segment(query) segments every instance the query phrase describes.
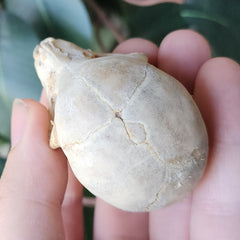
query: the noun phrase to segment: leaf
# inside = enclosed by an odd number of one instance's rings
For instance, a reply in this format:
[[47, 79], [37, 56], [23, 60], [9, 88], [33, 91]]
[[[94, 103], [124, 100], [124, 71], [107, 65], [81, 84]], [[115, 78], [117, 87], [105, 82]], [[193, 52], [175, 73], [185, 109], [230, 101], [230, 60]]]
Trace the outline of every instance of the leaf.
[[210, 16], [217, 16], [228, 20], [229, 21], [234, 22], [240, 24], [240, 13], [239, 15], [240, 9], [240, 4], [239, 0], [232, 0], [228, 1], [224, 0], [200, 0], [202, 1], [196, 0], [185, 0], [185, 3], [187, 3], [187, 5], [194, 6], [195, 9], [200, 10], [201, 10], [206, 13]]
[[44, 23], [35, 0], [20, 0], [22, 1], [16, 0], [6, 0], [5, 3], [5, 9], [10, 13], [20, 18], [32, 27], [36, 32], [40, 38], [44, 38], [50, 34], [48, 31], [47, 27]]
[[75, 43], [85, 48], [90, 48], [92, 44], [92, 28], [89, 16], [84, 4], [79, 0], [71, 0], [67, 1], [63, 0], [50, 0], [52, 1], [44, 0], [7, 0], [6, 9], [11, 12], [18, 16], [33, 27], [34, 30], [37, 31], [38, 35], [41, 39], [51, 36], [57, 38], [61, 38]]
[[10, 125], [11, 109], [11, 105], [12, 105], [10, 101], [6, 99], [3, 99], [0, 94], [0, 137], [1, 141], [9, 142], [10, 140]]
[[130, 32], [129, 37], [141, 37], [146, 39], [151, 40], [157, 44], [159, 44], [166, 35], [172, 31], [182, 28], [187, 28], [188, 26], [185, 21], [180, 15], [180, 5], [172, 3], [167, 3], [155, 5], [153, 6], [143, 7], [132, 5], [125, 3], [123, 5], [123, 9], [126, 20], [129, 27]]
[[[84, 206], [83, 210], [84, 212], [84, 222], [85, 236], [85, 240], [92, 240], [93, 238], [93, 223], [94, 211], [94, 207], [90, 207]], [[83, 190], [83, 195], [85, 196], [94, 198], [95, 196], [91, 193], [85, 188]]]
[[42, 18], [49, 31], [54, 37], [58, 38], [62, 38], [70, 41], [82, 46], [83, 48], [87, 48], [91, 47], [92, 43], [92, 29], [90, 19], [88, 15], [87, 11], [82, 1], [76, 0], [71, 0], [67, 1], [63, 0], [54, 0], [50, 1], [46, 0], [35, 0]]
[[86, 240], [90, 240], [93, 239], [93, 224], [94, 212], [94, 208], [86, 207], [83, 208], [84, 214], [84, 224], [85, 234], [85, 238]]
[[232, 58], [239, 62], [240, 62], [240, 53], [235, 49], [240, 49], [240, 13], [240, 2], [235, 0], [230, 1], [220, 0], [217, 1], [213, 0], [204, 0], [200, 1], [194, 0], [188, 0], [188, 4], [182, 6], [181, 15], [188, 23], [190, 27], [196, 30], [206, 37], [210, 43], [213, 50], [213, 56], [224, 56]]
[[9, 144], [9, 139], [6, 139], [4, 136], [3, 138], [0, 134], [0, 178], [5, 165], [7, 154], [8, 154], [10, 145]]
[[0, 14], [0, 93], [2, 97], [5, 101], [13, 100], [15, 98], [30, 98], [39, 99], [41, 88], [41, 84], [37, 77], [33, 64], [33, 60], [32, 53], [35, 46], [39, 41], [37, 37], [31, 28], [23, 21], [17, 17], [13, 15], [3, 11], [1, 11]]
[[6, 159], [0, 157], [0, 178], [1, 176], [1, 175], [5, 165]]
[[240, 62], [240, 54], [238, 50], [240, 47], [240, 4], [239, 0], [233, 0], [229, 1], [223, 0], [186, 0], [186, 4], [181, 5], [168, 3], [155, 5], [148, 7], [139, 7], [125, 4], [125, 14], [130, 32], [129, 37], [143, 37], [153, 41], [158, 45], [163, 38], [163, 37], [170, 32], [182, 28], [194, 29], [207, 38], [211, 45], [214, 56], [224, 56], [232, 58], [239, 62]]
[[0, 158], [5, 158], [3, 159], [7, 158], [7, 157], [9, 153], [10, 147], [10, 143], [5, 141], [5, 139], [2, 139], [0, 135]]
[[[115, 1], [109, 0], [92, 0], [90, 1], [94, 1], [100, 8], [104, 10], [105, 13], [109, 15], [113, 13], [118, 14], [121, 12], [121, 1], [123, 0], [113, 0]], [[85, 0], [86, 4], [88, 3], [88, 0]], [[91, 9], [88, 10], [91, 11]]]

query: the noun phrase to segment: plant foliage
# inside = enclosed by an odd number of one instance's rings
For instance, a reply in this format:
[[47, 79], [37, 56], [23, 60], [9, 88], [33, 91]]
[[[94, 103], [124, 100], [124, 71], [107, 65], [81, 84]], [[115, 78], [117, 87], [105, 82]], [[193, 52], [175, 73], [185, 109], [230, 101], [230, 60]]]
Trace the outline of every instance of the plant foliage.
[[232, 58], [239, 62], [240, 62], [240, 14], [240, 2], [237, 0], [224, 1], [226, 0], [204, 0], [200, 1], [196, 0], [186, 0], [186, 3], [182, 5], [171, 3], [165, 3], [147, 7], [141, 7], [128, 4], [122, 4], [124, 10], [126, 22], [129, 27], [131, 37], [141, 37], [149, 39], [158, 44], [159, 44], [164, 37], [171, 31], [184, 28], [194, 29], [203, 35], [209, 42], [212, 48], [213, 56], [224, 56]]

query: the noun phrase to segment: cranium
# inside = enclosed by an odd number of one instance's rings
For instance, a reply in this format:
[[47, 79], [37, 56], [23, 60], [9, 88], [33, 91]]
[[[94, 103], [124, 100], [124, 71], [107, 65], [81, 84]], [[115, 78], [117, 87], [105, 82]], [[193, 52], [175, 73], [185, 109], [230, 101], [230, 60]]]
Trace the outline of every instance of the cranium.
[[82, 184], [92, 193], [118, 208], [129, 211], [148, 211], [160, 208], [182, 199], [194, 188], [201, 177], [205, 168], [208, 150], [208, 141], [206, 129], [200, 113], [190, 94], [177, 80], [149, 64], [145, 55], [140, 53], [122, 54], [98, 54], [89, 50], [85, 50], [67, 41], [47, 38], [38, 45], [34, 52], [35, 66], [40, 79], [47, 93], [53, 126], [50, 139], [50, 147], [55, 148], [61, 147], [68, 159], [73, 172]]

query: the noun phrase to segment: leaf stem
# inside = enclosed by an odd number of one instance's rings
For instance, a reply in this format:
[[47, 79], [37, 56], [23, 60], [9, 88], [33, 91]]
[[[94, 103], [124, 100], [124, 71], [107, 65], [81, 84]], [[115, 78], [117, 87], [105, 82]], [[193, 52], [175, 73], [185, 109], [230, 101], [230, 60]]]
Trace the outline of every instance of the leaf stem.
[[42, 0], [36, 0], [36, 3], [41, 16], [48, 29], [51, 34], [55, 33], [54, 32], [54, 27], [50, 18], [47, 11], [46, 6], [45, 8], [44, 4]]
[[111, 31], [118, 42], [119, 44], [127, 39], [118, 31], [116, 27], [108, 17], [102, 9], [98, 6], [96, 2], [92, 0], [84, 0], [85, 4], [92, 8], [92, 9], [96, 14], [101, 22]]

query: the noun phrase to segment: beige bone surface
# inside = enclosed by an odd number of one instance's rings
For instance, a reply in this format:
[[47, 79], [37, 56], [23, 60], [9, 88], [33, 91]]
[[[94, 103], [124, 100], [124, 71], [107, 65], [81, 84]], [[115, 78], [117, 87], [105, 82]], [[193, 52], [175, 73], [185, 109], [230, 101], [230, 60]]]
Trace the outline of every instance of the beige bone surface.
[[61, 147], [66, 155], [74, 173], [81, 183], [94, 194], [116, 207], [129, 211], [149, 211], [163, 207], [183, 198], [194, 188], [201, 177], [205, 168], [208, 151], [208, 141], [206, 129], [200, 113], [191, 96], [177, 80], [147, 63], [147, 59], [142, 53], [122, 54], [108, 54], [102, 55], [86, 50], [66, 41], [47, 38], [38, 45], [34, 51], [35, 67], [48, 96], [53, 127], [50, 142], [52, 148]]

